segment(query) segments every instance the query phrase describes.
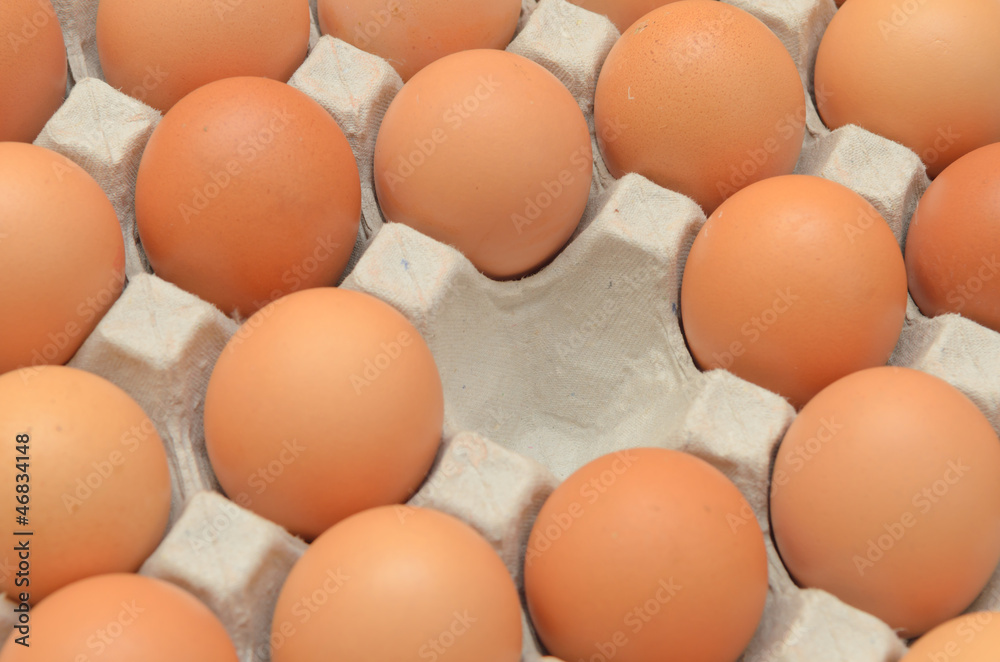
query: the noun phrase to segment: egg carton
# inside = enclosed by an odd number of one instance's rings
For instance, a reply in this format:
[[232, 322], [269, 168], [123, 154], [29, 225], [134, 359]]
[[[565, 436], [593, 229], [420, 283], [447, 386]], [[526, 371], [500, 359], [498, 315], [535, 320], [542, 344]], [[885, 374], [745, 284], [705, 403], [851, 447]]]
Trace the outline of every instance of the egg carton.
[[[436, 358], [445, 390], [445, 438], [435, 466], [410, 504], [447, 511], [474, 526], [502, 556], [520, 590], [528, 533], [542, 502], [559, 481], [592, 458], [632, 446], [657, 446], [690, 452], [715, 465], [739, 487], [752, 509], [735, 518], [757, 518], [768, 548], [769, 590], [764, 617], [742, 660], [748, 662], [897, 661], [906, 646], [887, 625], [820, 590], [798, 588], [787, 574], [768, 535], [768, 481], [776, 448], [795, 413], [784, 399], [722, 371], [699, 372], [686, 348], [678, 315], [680, 281], [687, 252], [706, 217], [693, 201], [632, 174], [614, 181], [595, 147], [594, 182], [585, 216], [567, 248], [544, 270], [520, 281], [496, 282], [481, 276], [461, 254], [404, 226], [384, 223], [374, 193], [372, 158], [378, 125], [402, 82], [385, 61], [315, 31], [309, 57], [289, 82], [323, 104], [345, 132], [359, 163], [363, 193], [362, 223], [343, 287], [369, 292], [400, 309], [425, 337]], [[216, 358], [233, 334], [253, 332], [197, 298], [150, 274], [135, 228], [133, 199], [137, 162], [161, 114], [103, 83], [93, 37], [97, 0], [55, 0], [67, 41], [73, 81], [71, 95], [35, 142], [74, 159], [97, 179], [114, 203], [126, 235], [128, 287], [70, 364], [104, 376], [130, 393], [148, 411], [167, 447], [174, 490], [169, 532], [141, 572], [177, 583], [200, 597], [224, 621], [244, 662], [268, 661], [271, 616], [279, 587], [306, 545], [285, 531], [224, 498], [205, 455], [202, 421], [205, 388]], [[778, 35], [797, 64], [808, 97], [806, 114], [785, 120], [805, 124], [806, 136], [796, 172], [826, 177], [858, 191], [884, 216], [902, 246], [910, 217], [928, 182], [917, 154], [854, 126], [828, 132], [817, 115], [811, 74], [820, 38], [835, 10], [832, 0], [728, 1], [760, 19]], [[1000, 430], [1000, 335], [954, 314], [926, 319], [910, 300], [901, 339], [889, 363], [917, 368], [943, 378], [968, 395]], [[518, 35], [507, 49], [536, 61], [557, 76], [577, 99], [593, 132], [593, 92], [602, 62], [619, 35], [610, 21], [561, 0], [525, 0]], [[1000, 572], [971, 609], [1000, 609]], [[542, 654], [526, 620], [524, 661], [535, 662]]]

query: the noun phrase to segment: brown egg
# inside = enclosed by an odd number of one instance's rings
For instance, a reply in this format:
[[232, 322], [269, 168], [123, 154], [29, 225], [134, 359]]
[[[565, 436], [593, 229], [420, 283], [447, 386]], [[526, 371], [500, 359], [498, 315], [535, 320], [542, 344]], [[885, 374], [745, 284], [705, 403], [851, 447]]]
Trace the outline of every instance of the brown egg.
[[349, 3], [338, 0], [318, 0], [319, 23], [322, 33], [331, 35], [387, 60], [405, 81], [429, 64], [449, 54], [474, 49], [504, 49], [510, 42], [516, 29], [521, 11], [521, 0], [355, 0]]
[[264, 77], [284, 82], [288, 81], [307, 55], [310, 28], [309, 3], [305, 0], [224, 0], [175, 3], [156, 0], [100, 0], [97, 13], [96, 39], [101, 65], [108, 84], [161, 111], [166, 111], [185, 96], [203, 85], [226, 78], [245, 76]]
[[555, 490], [542, 508], [531, 532], [525, 561], [525, 589], [532, 620], [547, 651], [565, 660], [615, 660], [619, 662], [659, 662], [665, 659], [734, 662], [751, 640], [763, 613], [768, 587], [766, 550], [762, 533], [748, 503], [733, 484], [718, 470], [692, 455], [664, 449], [641, 448], [603, 456], [579, 469]]
[[958, 313], [996, 331], [1000, 331], [1000, 142], [970, 152], [947, 167], [928, 188], [920, 202], [909, 227], [905, 252], [910, 292], [921, 311], [930, 316], [951, 312]]
[[[5, 461], [0, 464], [0, 482], [11, 503], [8, 524], [0, 532], [0, 564], [11, 571], [0, 574], [0, 586], [9, 596], [28, 592], [32, 604], [65, 585], [95, 574], [136, 571], [159, 544], [167, 524], [171, 501], [171, 483], [165, 450], [155, 428], [138, 404], [121, 389], [96, 375], [60, 365], [14, 371], [0, 377], [0, 438], [7, 449]], [[28, 562], [28, 585], [12, 571], [24, 559]], [[27, 495], [26, 502], [15, 504], [15, 493]], [[29, 480], [17, 477], [27, 472]], [[26, 510], [13, 511], [18, 504]]]
[[123, 235], [114, 209], [100, 186], [87, 172], [60, 154], [33, 145], [18, 143], [0, 143], [0, 308], [4, 322], [0, 326], [0, 374], [20, 367], [64, 363], [70, 359], [121, 293], [125, 279], [125, 259]]
[[681, 290], [682, 321], [687, 343], [701, 370], [723, 369], [785, 397], [799, 409], [817, 392], [846, 374], [887, 363], [901, 333], [907, 301], [906, 273], [901, 251], [887, 223], [868, 202], [845, 186], [818, 177], [791, 175], [758, 182], [737, 193], [714, 212], [697, 235], [686, 263]]
[[375, 182], [380, 205], [388, 220], [403, 223], [437, 240], [456, 247], [483, 273], [494, 278], [512, 278], [534, 271], [552, 259], [571, 237], [586, 207], [592, 178], [593, 158], [588, 125], [576, 101], [558, 79], [537, 63], [505, 51], [475, 50], [447, 56], [423, 70], [401, 89], [387, 111], [377, 139], [374, 158]]
[[262, 78], [232, 78], [207, 85], [182, 100], [162, 120], [150, 138], [139, 167], [136, 189], [136, 213], [140, 239], [156, 275], [218, 306], [224, 313], [247, 317], [272, 300], [301, 289], [335, 284], [345, 269], [357, 237], [361, 203], [360, 176], [350, 145], [334, 119], [315, 101], [289, 85]]
[[67, 56], [60, 25], [50, 0], [4, 0], [0, 5], [0, 33], [6, 43], [0, 50], [0, 126], [0, 141], [33, 142], [48, 120], [63, 103], [67, 81]]
[[172, 584], [156, 579], [132, 574], [108, 574], [83, 580], [61, 589], [31, 611], [29, 647], [17, 645], [16, 639], [22, 635], [16, 628], [0, 651], [0, 662], [179, 662], [238, 662], [236, 651], [224, 627], [212, 611], [192, 595]]
[[817, 108], [831, 130], [852, 123], [907, 146], [921, 156], [932, 178], [958, 158], [974, 149], [1000, 140], [1000, 78], [995, 74], [1000, 68], [1000, 5], [994, 0], [921, 0], [901, 3], [897, 0], [868, 0], [846, 4], [836, 13], [824, 36], [816, 60], [815, 85], [825, 96]]
[[403, 506], [371, 509], [342, 521], [316, 540], [293, 568], [280, 593], [272, 623], [271, 645], [273, 662], [337, 662], [436, 660], [451, 662], [518, 662], [521, 658], [522, 634], [520, 601], [514, 583], [499, 556], [475, 530], [455, 518], [436, 511]]
[[570, 0], [575, 4], [596, 13], [607, 16], [616, 26], [620, 32], [624, 33], [631, 25], [648, 13], [664, 5], [677, 0]]
[[266, 307], [248, 320], [221, 354], [208, 385], [205, 406], [205, 431], [208, 454], [222, 487], [234, 501], [307, 538], [313, 538], [343, 518], [367, 508], [405, 501], [417, 489], [431, 466], [440, 443], [443, 420], [443, 390], [433, 356], [417, 330], [394, 308], [367, 294], [332, 288], [318, 288], [293, 294]]
[[692, 197], [708, 214], [733, 193], [752, 182], [793, 172], [801, 150], [805, 123], [805, 95], [794, 62], [777, 37], [762, 22], [736, 7], [712, 0], [680, 0], [655, 9], [626, 31], [608, 55], [596, 87], [595, 120], [598, 143], [609, 170], [615, 178], [634, 171], [662, 186]]
[[770, 511], [775, 541], [788, 570], [801, 586], [824, 589], [848, 604], [871, 613], [909, 637], [923, 633], [966, 609], [983, 589], [1000, 560], [1000, 441], [983, 414], [959, 390], [928, 374], [904, 368], [882, 367], [855, 373], [826, 388], [807, 405], [789, 428], [778, 451], [772, 478]]
[[967, 614], [947, 622], [935, 628], [920, 638], [910, 649], [901, 662], [995, 662], [1000, 651], [1000, 612], [977, 612]]

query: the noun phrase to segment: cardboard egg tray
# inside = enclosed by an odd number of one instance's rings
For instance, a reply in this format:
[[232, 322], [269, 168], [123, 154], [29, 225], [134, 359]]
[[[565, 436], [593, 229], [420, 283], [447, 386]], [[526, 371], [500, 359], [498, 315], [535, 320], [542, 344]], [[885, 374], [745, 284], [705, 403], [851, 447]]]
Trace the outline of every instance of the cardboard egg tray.
[[[315, 25], [310, 56], [289, 82], [328, 109], [348, 137], [362, 173], [363, 219], [344, 287], [371, 293], [401, 310], [425, 337], [436, 358], [446, 393], [444, 442], [433, 470], [410, 504], [447, 511], [475, 527], [500, 554], [520, 588], [529, 530], [542, 503], [559, 481], [592, 458], [633, 446], [659, 446], [693, 453], [718, 467], [742, 490], [753, 510], [731, 516], [756, 520], [767, 534], [769, 472], [778, 443], [796, 413], [784, 399], [722, 371], [699, 372], [685, 346], [677, 311], [680, 281], [688, 249], [706, 217], [693, 201], [632, 174], [616, 181], [609, 176], [595, 143], [594, 181], [586, 214], [570, 244], [546, 269], [521, 281], [495, 282], [481, 276], [461, 254], [402, 225], [384, 223], [375, 198], [372, 165], [377, 126], [402, 82], [386, 62], [331, 37], [319, 38]], [[205, 390], [216, 358], [233, 334], [254, 332], [195, 297], [150, 274], [136, 235], [133, 201], [135, 177], [142, 151], [161, 114], [102, 82], [94, 35], [97, 0], [55, 0], [74, 75], [69, 97], [35, 142], [68, 156], [89, 171], [107, 192], [121, 220], [127, 243], [128, 288], [69, 364], [106, 377], [130, 393], [147, 411], [168, 448], [174, 492], [169, 532], [140, 572], [176, 583], [208, 603], [229, 630], [243, 662], [266, 662], [284, 634], [270, 641], [272, 611], [281, 585], [306, 544], [222, 496], [205, 453], [202, 417]], [[815, 109], [811, 74], [819, 41], [835, 10], [833, 0], [728, 0], [759, 18], [779, 36], [797, 64], [809, 97], [806, 115], [782, 120], [806, 125], [806, 134], [797, 172], [827, 177], [859, 192], [885, 217], [901, 244], [916, 204], [929, 182], [917, 154], [856, 127], [826, 131]], [[819, 590], [797, 588], [785, 570], [768, 536], [769, 590], [764, 618], [742, 659], [746, 662], [896, 662], [906, 646], [886, 624]], [[902, 336], [890, 362], [930, 372], [958, 387], [1000, 430], [1000, 335], [954, 314], [925, 319], [910, 300]], [[560, 0], [525, 0], [521, 25], [508, 50], [532, 59], [553, 72], [576, 97], [593, 131], [593, 96], [600, 67], [619, 34], [608, 20]], [[1000, 609], [1000, 576], [996, 575], [971, 610]], [[542, 654], [525, 619], [524, 661], [535, 662]], [[755, 155], [749, 152], [742, 167], [752, 172]]]

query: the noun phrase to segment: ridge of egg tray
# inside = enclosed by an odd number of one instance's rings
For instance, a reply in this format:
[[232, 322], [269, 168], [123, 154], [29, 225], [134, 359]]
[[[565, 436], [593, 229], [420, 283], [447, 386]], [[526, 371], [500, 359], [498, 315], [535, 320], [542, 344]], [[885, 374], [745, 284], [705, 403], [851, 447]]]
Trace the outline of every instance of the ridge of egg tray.
[[[372, 158], [379, 120], [403, 82], [387, 62], [326, 36], [313, 44], [309, 56], [290, 81], [332, 113], [351, 144], [361, 172], [362, 219], [343, 286], [373, 294], [399, 309], [425, 338], [440, 368], [445, 394], [445, 440], [428, 479], [409, 503], [449, 512], [472, 525], [498, 551], [519, 588], [528, 531], [543, 501], [560, 480], [599, 455], [640, 444], [691, 452], [721, 470], [743, 493], [750, 508], [731, 514], [735, 523], [756, 519], [765, 535], [770, 583], [763, 620], [742, 659], [749, 661], [899, 660], [906, 646], [887, 625], [819, 590], [798, 588], [785, 571], [768, 534], [767, 487], [774, 449], [795, 415], [784, 399], [722, 371], [699, 372], [687, 351], [677, 315], [680, 278], [688, 250], [705, 217], [692, 201], [633, 174], [613, 181], [594, 143], [595, 173], [587, 210], [569, 245], [544, 270], [524, 280], [498, 283], [483, 277], [459, 252], [403, 226], [383, 223], [373, 191]], [[104, 84], [93, 44], [93, 0], [55, 2], [66, 32], [74, 88], [36, 141], [81, 163], [107, 192], [125, 228], [128, 287], [70, 363], [117, 383], [144, 407], [163, 438], [175, 474], [171, 529], [140, 572], [181, 585], [213, 608], [229, 631], [242, 661], [267, 659], [270, 619], [279, 588], [305, 546], [283, 529], [223, 499], [206, 459], [199, 411], [212, 365], [228, 339], [245, 330], [208, 304], [151, 275], [135, 235], [131, 196], [139, 157], [160, 114]], [[854, 126], [827, 132], [814, 107], [829, 92], [811, 87], [812, 66], [820, 39], [836, 8], [826, 0], [776, 4], [732, 0], [774, 30], [790, 53], [807, 90], [805, 115], [788, 119], [804, 126], [803, 150], [795, 171], [838, 181], [866, 198], [886, 220], [899, 243], [927, 181], [917, 154]], [[943, 378], [970, 397], [996, 429], [1000, 424], [1000, 335], [953, 314], [927, 319], [909, 301], [902, 335], [889, 364], [917, 368]], [[526, 1], [518, 34], [507, 50], [537, 61], [567, 86], [592, 126], [594, 88], [603, 61], [619, 34], [608, 20], [561, 0]], [[971, 608], [988, 611], [1000, 607], [1000, 577], [996, 576]], [[536, 662], [541, 654], [525, 620], [524, 661]]]

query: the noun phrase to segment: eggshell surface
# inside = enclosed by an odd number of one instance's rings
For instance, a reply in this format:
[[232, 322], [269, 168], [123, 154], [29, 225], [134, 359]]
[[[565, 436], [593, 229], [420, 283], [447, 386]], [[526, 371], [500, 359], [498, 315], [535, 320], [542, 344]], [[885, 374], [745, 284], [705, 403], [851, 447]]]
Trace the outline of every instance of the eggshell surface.
[[[0, 465], [0, 483], [10, 496], [10, 524], [0, 532], [0, 561], [10, 568], [18, 567], [20, 554], [14, 547], [29, 539], [30, 602], [34, 604], [65, 585], [92, 575], [114, 572], [135, 572], [159, 544], [167, 524], [171, 501], [170, 475], [164, 447], [151, 421], [136, 402], [114, 384], [89, 373], [60, 365], [18, 370], [0, 376], [0, 439], [4, 439], [4, 460]], [[25, 482], [29, 485], [26, 522], [15, 527], [15, 488]], [[4, 575], [1, 586], [9, 595], [18, 595], [27, 589], [17, 586], [14, 572]], [[29, 435], [27, 444], [14, 444], [19, 435]], [[32, 536], [15, 536], [15, 531], [30, 531]], [[28, 473], [28, 482], [16, 477], [19, 473]]]
[[20, 635], [15, 631], [0, 651], [0, 662], [132, 662], [139, 659], [145, 662], [239, 662], [234, 646], [221, 622], [203, 603], [177, 586], [157, 579], [132, 574], [108, 574], [79, 581], [58, 591], [31, 611], [30, 648], [17, 645], [12, 640]]
[[672, 659], [735, 662], [749, 642], [761, 618], [768, 589], [766, 550], [763, 537], [752, 510], [737, 488], [718, 470], [694, 456], [665, 449], [639, 448], [604, 456], [582, 467], [557, 488], [543, 506], [529, 538], [525, 564], [525, 589], [532, 620], [547, 651], [563, 660], [589, 660], [598, 655], [624, 662], [659, 662], [667, 653]]
[[372, 509], [344, 520], [317, 539], [296, 564], [282, 588], [272, 624], [272, 661], [277, 662], [360, 662], [370, 660], [401, 662], [423, 659], [438, 659], [456, 662], [518, 662], [521, 658], [522, 633], [520, 604], [516, 588], [500, 557], [474, 529], [448, 515], [432, 510], [400, 506], [390, 506]]
[[573, 235], [586, 207], [592, 179], [593, 159], [589, 129], [576, 100], [555, 76], [531, 60], [504, 51], [476, 50], [449, 55], [424, 69], [403, 87], [387, 111], [378, 136], [374, 158], [376, 192], [383, 212], [390, 221], [404, 223], [438, 241], [457, 247], [482, 273], [493, 278], [514, 278], [534, 271], [552, 259]]
[[961, 392], [938, 378], [906, 368], [883, 367], [857, 372], [828, 387], [808, 403], [789, 428], [779, 448], [772, 477], [770, 513], [775, 541], [786, 566], [799, 585], [826, 590], [850, 605], [877, 616], [905, 637], [917, 636], [964, 611], [983, 589], [1000, 560], [1000, 440], [983, 414]]
[[123, 234], [113, 207], [98, 183], [84, 170], [61, 154], [34, 145], [10, 142], [0, 144], [0, 306], [4, 321], [0, 326], [0, 374], [19, 367], [64, 363], [70, 359], [121, 293], [125, 279], [125, 259]]
[[221, 354], [209, 383], [205, 403], [205, 430], [208, 455], [225, 492], [236, 502], [304, 537], [314, 538], [341, 519], [367, 508], [406, 501], [423, 481], [439, 447], [443, 421], [443, 389], [432, 354], [417, 330], [396, 309], [367, 294], [332, 288], [318, 288], [293, 294], [272, 304], [247, 321]]
[[510, 42], [516, 29], [521, 12], [521, 0], [356, 0], [348, 3], [338, 0], [318, 0], [318, 11], [321, 31], [385, 59], [395, 68], [405, 82], [430, 63], [450, 54], [462, 51], [487, 48], [503, 50]]
[[907, 301], [906, 271], [901, 250], [887, 223], [864, 198], [844, 186], [818, 177], [791, 175], [758, 182], [740, 191], [716, 210], [698, 233], [687, 259], [681, 289], [682, 323], [686, 338], [698, 366], [704, 370], [726, 369], [744, 379], [782, 395], [798, 409], [823, 388], [851, 372], [885, 364], [896, 345], [903, 326]]
[[956, 662], [994, 662], [1000, 649], [1000, 613], [992, 612], [975, 612], [958, 617], [935, 628], [916, 641], [901, 662], [925, 662], [929, 660], [945, 660]]
[[924, 314], [934, 316], [949, 312], [958, 313], [996, 331], [1000, 331], [1000, 142], [973, 151], [954, 162], [937, 177], [924, 194], [910, 223], [905, 252], [910, 292]]
[[793, 172], [801, 150], [805, 124], [805, 95], [794, 62], [778, 38], [764, 24], [746, 12], [725, 3], [708, 0], [680, 0], [651, 11], [627, 30], [608, 54], [597, 84], [594, 111], [597, 140], [609, 171], [616, 178], [633, 171], [662, 186], [693, 198], [708, 214], [733, 193], [752, 182]]
[[4, 0], [0, 5], [0, 34], [5, 35], [0, 48], [0, 100], [0, 141], [32, 142], [41, 131], [45, 124], [61, 105], [65, 97], [67, 80], [67, 56], [60, 25], [50, 0]]
[[615, 25], [620, 32], [624, 33], [629, 27], [643, 16], [653, 10], [667, 4], [673, 0], [572, 0], [573, 3], [595, 13], [607, 16]]
[[851, 123], [907, 146], [922, 157], [931, 178], [967, 152], [1000, 140], [1000, 78], [995, 74], [1000, 68], [1000, 4], [992, 0], [924, 0], [902, 4], [896, 0], [867, 0], [847, 3], [835, 14], [824, 35], [816, 58], [815, 75], [818, 111], [831, 130]]
[[209, 84], [186, 97], [167, 114], [153, 132], [140, 163], [136, 187], [136, 215], [140, 238], [155, 274], [233, 314], [246, 318], [274, 299], [297, 290], [335, 284], [345, 269], [356, 240], [361, 210], [360, 176], [350, 145], [334, 119], [317, 102], [287, 84], [260, 78], [233, 78]]
[[226, 78], [249, 76], [264, 77], [283, 82], [288, 81], [307, 56], [310, 28], [309, 3], [305, 0], [228, 0], [224, 1], [184, 0], [169, 2], [154, 0], [100, 0], [97, 13], [96, 41], [103, 73], [110, 85], [164, 113], [183, 97], [203, 85]]

